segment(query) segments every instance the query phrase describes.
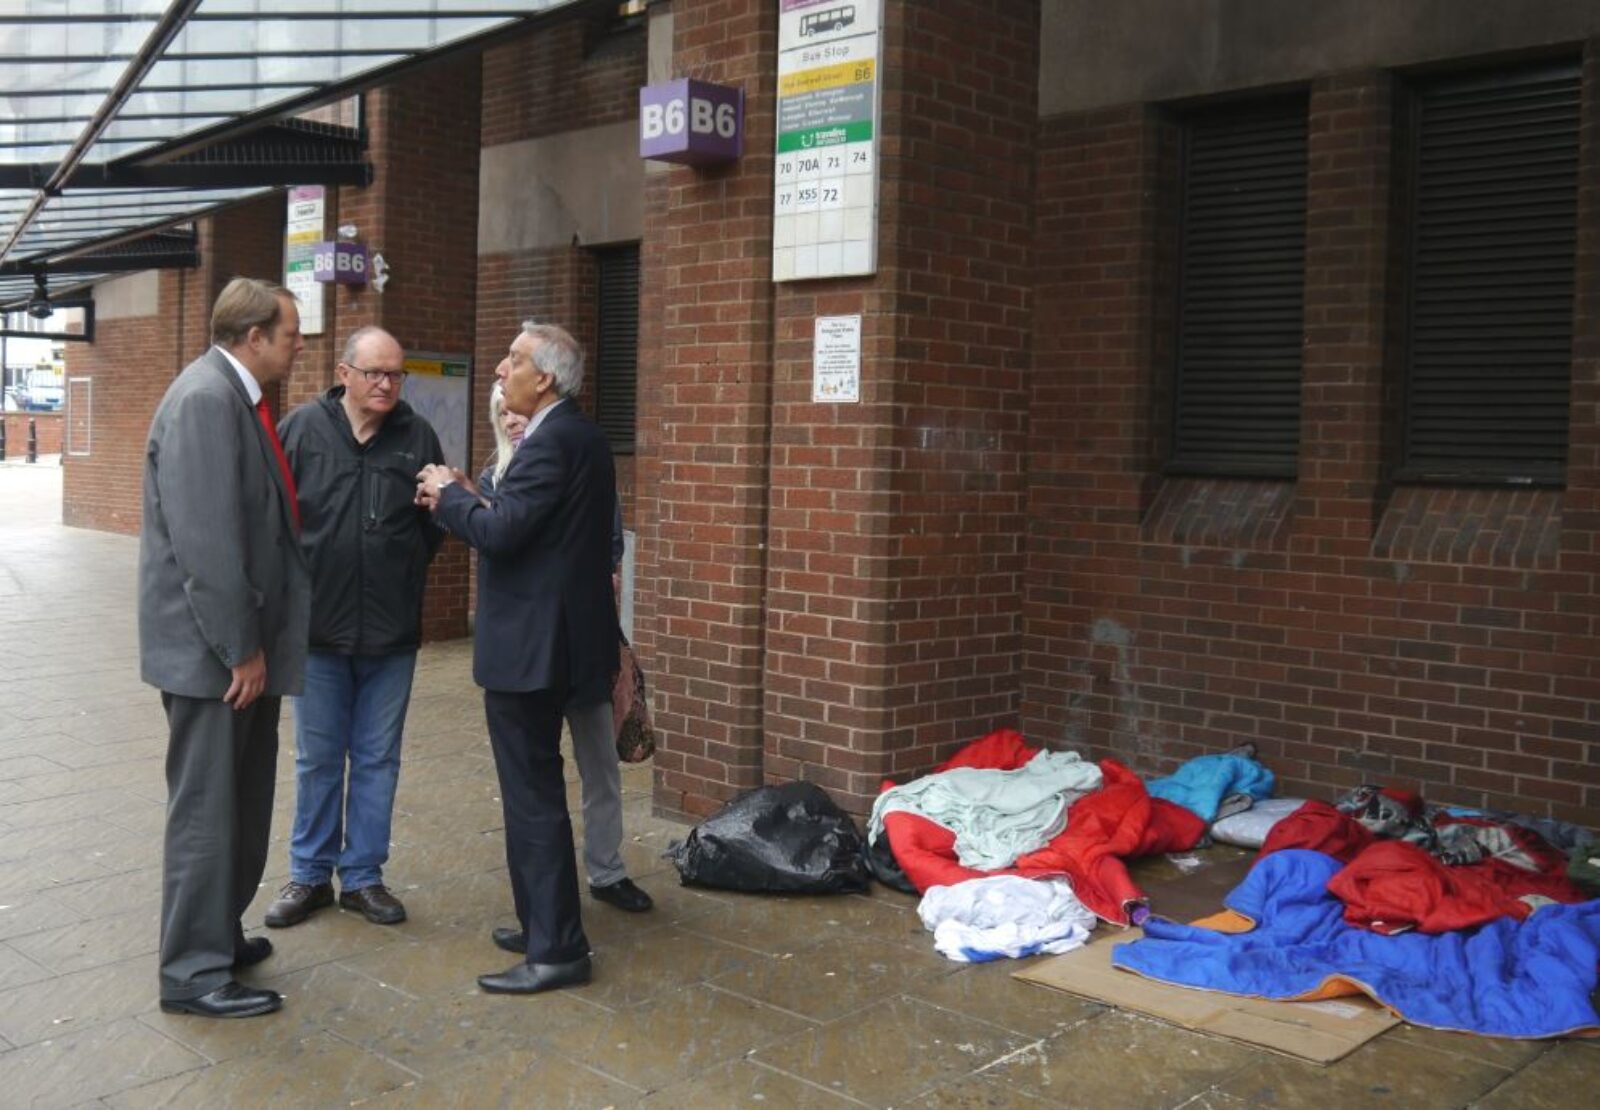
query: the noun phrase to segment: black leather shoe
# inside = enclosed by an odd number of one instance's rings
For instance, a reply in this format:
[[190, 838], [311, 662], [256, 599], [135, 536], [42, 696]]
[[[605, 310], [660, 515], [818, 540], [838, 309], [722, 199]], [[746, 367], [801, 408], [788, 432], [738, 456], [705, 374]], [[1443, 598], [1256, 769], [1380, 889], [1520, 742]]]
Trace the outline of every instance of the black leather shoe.
[[283, 996], [275, 991], [244, 986], [236, 981], [231, 981], [216, 989], [193, 999], [174, 1000], [162, 999], [160, 1005], [161, 1011], [217, 1018], [239, 1018], [256, 1016], [275, 1012], [282, 1007]]
[[270, 940], [264, 937], [247, 938], [243, 945], [235, 949], [234, 969], [246, 968], [259, 964], [272, 954], [273, 948]]
[[600, 886], [591, 885], [589, 889], [592, 897], [628, 912], [641, 913], [650, 910], [653, 906], [653, 901], [649, 895], [637, 886], [627, 877], [616, 882]]
[[264, 920], [267, 927], [280, 928], [295, 925], [305, 920], [312, 912], [332, 905], [334, 900], [332, 883], [308, 884], [291, 881], [282, 888], [278, 897], [267, 910]]
[[342, 908], [359, 912], [371, 923], [384, 925], [396, 924], [406, 920], [406, 911], [402, 903], [380, 883], [353, 891], [342, 891], [338, 900]]
[[520, 955], [526, 953], [526, 936], [523, 931], [509, 927], [496, 927], [492, 932], [492, 939], [494, 944], [503, 950]]
[[590, 981], [592, 970], [591, 959], [586, 956], [574, 961], [551, 964], [519, 963], [501, 973], [478, 976], [477, 983], [487, 993], [532, 994], [579, 985]]

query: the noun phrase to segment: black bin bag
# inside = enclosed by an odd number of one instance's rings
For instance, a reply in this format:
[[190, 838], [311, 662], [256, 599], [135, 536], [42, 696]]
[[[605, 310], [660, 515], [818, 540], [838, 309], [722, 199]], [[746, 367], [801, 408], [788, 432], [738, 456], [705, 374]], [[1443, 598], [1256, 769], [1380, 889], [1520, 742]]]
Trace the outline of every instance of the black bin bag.
[[869, 878], [862, 856], [863, 840], [854, 822], [815, 783], [795, 782], [758, 788], [742, 794], [691, 831], [685, 841], [672, 843], [667, 853], [685, 885], [753, 892], [802, 893], [852, 893], [866, 890]]

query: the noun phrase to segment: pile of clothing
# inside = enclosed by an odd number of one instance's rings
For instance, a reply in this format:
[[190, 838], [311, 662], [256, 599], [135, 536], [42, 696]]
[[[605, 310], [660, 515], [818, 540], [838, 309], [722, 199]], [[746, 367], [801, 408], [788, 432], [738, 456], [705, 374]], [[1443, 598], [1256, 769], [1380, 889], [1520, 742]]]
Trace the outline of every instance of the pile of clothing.
[[[1273, 797], [1275, 780], [1249, 747], [1188, 760], [1171, 775], [1146, 782], [1122, 763], [1032, 747], [1014, 730], [999, 730], [968, 745], [927, 775], [903, 784], [884, 781], [862, 841], [851, 820], [811, 783], [766, 787], [743, 796], [698, 828], [674, 854], [684, 881], [747, 890], [842, 892], [863, 889], [868, 876], [922, 896], [918, 912], [941, 954], [967, 962], [1068, 951], [1085, 943], [1098, 922], [1144, 925], [1145, 937], [1115, 950], [1113, 965], [1154, 979], [1209, 990], [1290, 1001], [1365, 993], [1418, 1025], [1501, 1036], [1544, 1037], [1600, 1030], [1600, 906], [1575, 879], [1600, 875], [1594, 834], [1558, 821], [1429, 805], [1417, 794], [1377, 785], [1360, 786], [1334, 803]], [[1260, 848], [1260, 857], [1217, 917], [1189, 925], [1155, 918], [1126, 861], [1159, 853], [1186, 853], [1210, 839]]]
[[1205, 837], [1206, 819], [1183, 805], [1152, 795], [1141, 778], [1115, 759], [1086, 763], [1076, 753], [1040, 751], [1012, 730], [1000, 730], [971, 743], [928, 775], [903, 785], [886, 782], [873, 808], [868, 827], [869, 859], [879, 877], [919, 892], [991, 875], [1067, 878], [1076, 896], [1096, 917], [1123, 926], [1148, 915], [1147, 899], [1128, 874], [1124, 861], [1138, 856], [1191, 849]]
[[1165, 982], [1264, 998], [1306, 1000], [1356, 993], [1369, 995], [1413, 1023], [1455, 1031], [1521, 1038], [1600, 1032], [1595, 992], [1600, 980], [1600, 906], [1568, 874], [1592, 853], [1593, 834], [1562, 822], [1429, 805], [1416, 793], [1365, 784], [1330, 805], [1313, 799], [1277, 814], [1262, 834], [1261, 855], [1246, 880], [1226, 898], [1227, 913], [1190, 925], [1152, 919], [1145, 925], [1146, 938], [1117, 950], [1114, 965]]
[[902, 784], [886, 781], [870, 815], [867, 832], [869, 866], [879, 880], [924, 896], [919, 911], [941, 952], [956, 960], [979, 960], [1064, 951], [1083, 943], [1099, 919], [1121, 926], [1143, 922], [1149, 915], [1148, 899], [1130, 876], [1125, 862], [1140, 856], [1190, 850], [1204, 840], [1208, 823], [1219, 813], [1271, 794], [1273, 776], [1246, 753], [1203, 757], [1183, 766], [1174, 776], [1148, 784], [1118, 760], [1085, 761], [1077, 753], [1035, 749], [1013, 730], [1000, 730], [969, 744], [927, 776]]
[[1532, 1038], [1600, 1032], [1594, 998], [1600, 961], [1600, 901], [1548, 905], [1523, 921], [1502, 915], [1475, 927], [1441, 933], [1413, 932], [1389, 936], [1349, 922], [1346, 903], [1334, 892], [1346, 864], [1322, 851], [1290, 848], [1264, 856], [1226, 900], [1227, 914], [1190, 925], [1154, 919], [1145, 925], [1145, 938], [1115, 949], [1113, 965], [1160, 981], [1208, 990], [1280, 1000], [1313, 1000], [1364, 993], [1413, 1023], [1446, 1030], [1505, 1037]]

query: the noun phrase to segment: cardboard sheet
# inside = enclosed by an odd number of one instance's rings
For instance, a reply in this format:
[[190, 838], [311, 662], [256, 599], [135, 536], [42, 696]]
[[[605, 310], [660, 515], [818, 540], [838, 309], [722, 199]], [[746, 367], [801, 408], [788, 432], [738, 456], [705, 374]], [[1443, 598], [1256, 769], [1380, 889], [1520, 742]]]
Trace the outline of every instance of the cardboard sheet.
[[1195, 1030], [1220, 1036], [1321, 1064], [1332, 1063], [1402, 1021], [1399, 1017], [1362, 995], [1315, 1002], [1280, 1002], [1241, 997], [1160, 983], [1111, 966], [1111, 954], [1118, 945], [1141, 938], [1142, 932], [1136, 929], [1103, 937], [1075, 951], [1033, 963], [1015, 974], [1015, 978], [1088, 998]]

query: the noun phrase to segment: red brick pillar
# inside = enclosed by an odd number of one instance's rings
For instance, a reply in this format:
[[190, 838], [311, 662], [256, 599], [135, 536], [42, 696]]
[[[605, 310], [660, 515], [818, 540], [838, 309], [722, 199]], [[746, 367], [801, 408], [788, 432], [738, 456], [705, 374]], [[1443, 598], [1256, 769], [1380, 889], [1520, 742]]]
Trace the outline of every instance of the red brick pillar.
[[276, 279], [281, 271], [284, 205], [276, 196], [233, 207], [196, 223], [201, 266], [126, 276], [119, 281], [140, 285], [154, 295], [132, 307], [125, 303], [98, 323], [95, 344], [66, 344], [67, 377], [90, 380], [73, 388], [87, 411], [76, 414], [80, 439], [75, 449], [89, 453], [64, 457], [63, 520], [67, 525], [134, 534], [141, 526], [143, 454], [151, 419], [173, 378], [210, 345], [210, 314], [216, 296], [229, 279], [239, 275]]
[[1155, 414], [1172, 402], [1161, 386], [1170, 353], [1170, 259], [1174, 255], [1176, 128], [1137, 104], [1054, 117], [1041, 126], [1035, 232], [1036, 318], [1030, 409], [1028, 556], [1023, 664], [1024, 732], [1030, 739], [1126, 759], [1138, 750], [1152, 706], [1128, 695], [1137, 665], [1140, 621], [1157, 603], [1140, 595], [1141, 517], [1161, 472], [1155, 450], [1164, 423]]
[[647, 205], [644, 285], [656, 310], [659, 350], [644, 367], [658, 379], [643, 395], [642, 430], [655, 435], [644, 451], [644, 470], [655, 477], [657, 504], [653, 529], [647, 520], [643, 544], [653, 548], [654, 608], [648, 632], [661, 749], [656, 758], [656, 804], [663, 813], [700, 814], [761, 780], [765, 556], [772, 362], [771, 197], [777, 6], [768, 0], [681, 0], [673, 5], [674, 72], [745, 89], [745, 157], [726, 169], [673, 168], [665, 177], [665, 205]]
[[[365, 121], [375, 178], [372, 186], [329, 189], [326, 231], [331, 238], [340, 224], [354, 225], [360, 242], [383, 255], [394, 275], [381, 293], [372, 285], [340, 285], [327, 295], [324, 333], [311, 339], [286, 391], [291, 404], [306, 403], [334, 384], [334, 369], [348, 335], [362, 326], [380, 326], [393, 333], [407, 351], [474, 353], [476, 334], [478, 186], [481, 77], [479, 57], [474, 56], [443, 67], [431, 67], [366, 95]], [[427, 640], [455, 638], [467, 634], [470, 570], [468, 548], [452, 538], [441, 549], [430, 570], [422, 631]], [[479, 360], [473, 371], [479, 382], [494, 371]], [[469, 465], [481, 452], [473, 442], [469, 449]]]
[[[770, 247], [776, 6], [767, 0], [681, 0], [674, 4], [675, 72], [744, 87], [747, 96], [746, 157], [729, 170], [671, 170], [659, 205], [647, 197], [645, 285], [660, 326], [659, 403], [640, 425], [656, 438], [641, 468], [656, 492], [654, 620], [648, 622], [664, 751], [658, 755], [657, 807], [695, 815], [761, 780], [816, 780], [853, 811], [865, 811], [881, 777], [927, 766], [960, 742], [1017, 719], [1021, 589], [1038, 5], [889, 0], [884, 12], [877, 275], [772, 286]], [[812, 334], [818, 315], [862, 314], [862, 403], [830, 406], [811, 402]]]
[[[882, 777], [922, 770], [968, 739], [1017, 720], [1025, 488], [1026, 382], [1029, 359], [1038, 5], [892, 1], [885, 5], [881, 79], [879, 271], [873, 278], [785, 284], [778, 291], [766, 678], [766, 775], [816, 781], [856, 813], [866, 811]], [[811, 402], [813, 329], [817, 315], [862, 314], [862, 402], [848, 406]]]
[[1314, 81], [1308, 111], [1308, 156], [1301, 445], [1293, 549], [1365, 556], [1372, 537], [1378, 488], [1383, 469], [1384, 385], [1389, 247], [1392, 81], [1385, 73], [1356, 73]]

